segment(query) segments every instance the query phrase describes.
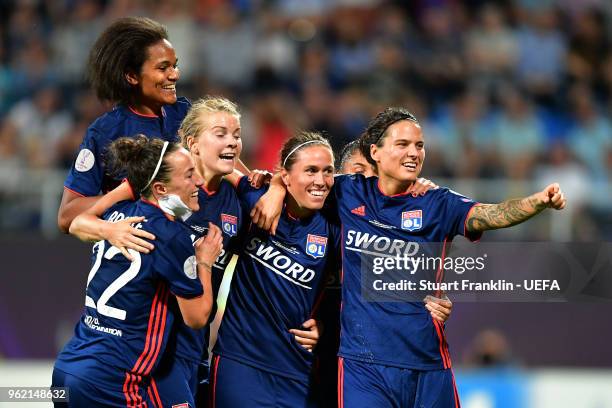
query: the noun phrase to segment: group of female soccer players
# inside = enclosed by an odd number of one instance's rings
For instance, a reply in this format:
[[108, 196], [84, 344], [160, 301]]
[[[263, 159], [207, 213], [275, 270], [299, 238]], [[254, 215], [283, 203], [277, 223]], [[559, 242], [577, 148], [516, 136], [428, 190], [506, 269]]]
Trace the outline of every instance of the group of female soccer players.
[[[261, 172], [245, 177], [235, 167], [247, 171], [241, 161], [240, 115], [235, 104], [223, 98], [207, 97], [192, 104], [176, 95], [177, 59], [163, 26], [146, 18], [124, 18], [111, 25], [94, 44], [89, 61], [89, 75], [99, 97], [118, 104], [90, 126], [66, 182], [58, 219], [60, 228], [95, 243], [86, 291], [85, 310], [73, 337], [57, 358], [52, 385], [70, 387], [70, 406], [157, 406], [270, 407], [323, 405], [313, 378], [319, 336], [318, 309], [327, 282], [342, 269], [341, 334], [338, 373], [338, 404], [349, 407], [407, 406], [448, 407], [459, 406], [443, 326], [451, 304], [440, 299], [421, 303], [366, 302], [361, 296], [359, 246], [352, 237], [362, 233], [396, 242], [448, 242], [457, 234], [475, 237], [484, 230], [515, 225], [547, 207], [562, 208], [566, 202], [557, 184], [524, 199], [495, 204], [478, 204], [445, 188], [415, 190], [425, 155], [423, 135], [416, 119], [404, 109], [387, 109], [372, 120], [361, 139], [359, 153], [378, 177], [358, 175], [334, 177], [334, 155], [328, 141], [316, 132], [302, 132], [287, 140], [280, 154], [280, 170], [266, 186]], [[232, 254], [239, 255], [210, 367], [208, 371], [209, 323], [214, 316], [219, 285]]]

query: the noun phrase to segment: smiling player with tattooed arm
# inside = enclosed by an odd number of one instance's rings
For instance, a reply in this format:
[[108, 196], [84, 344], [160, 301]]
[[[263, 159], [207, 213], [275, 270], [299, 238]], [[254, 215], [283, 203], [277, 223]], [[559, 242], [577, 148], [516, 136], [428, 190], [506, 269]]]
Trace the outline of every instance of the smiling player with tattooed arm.
[[[330, 195], [342, 225], [342, 286], [341, 341], [339, 353], [339, 406], [356, 407], [432, 406], [441, 407], [459, 407], [459, 402], [443, 325], [433, 319], [421, 302], [368, 302], [361, 295], [361, 255], [363, 246], [373, 241], [352, 239], [358, 234], [394, 244], [386, 247], [392, 252], [402, 243], [450, 243], [457, 234], [476, 241], [485, 230], [509, 227], [525, 221], [547, 208], [564, 209], [566, 200], [558, 184], [551, 184], [541, 191], [528, 197], [510, 200], [497, 204], [481, 204], [445, 188], [431, 190], [421, 197], [413, 197], [407, 193], [421, 171], [425, 156], [425, 143], [420, 124], [410, 112], [400, 108], [388, 108], [373, 118], [361, 138], [361, 149], [368, 162], [377, 168], [379, 178], [357, 175], [336, 177], [333, 190]], [[268, 205], [281, 202], [282, 189], [274, 188], [269, 190]]]

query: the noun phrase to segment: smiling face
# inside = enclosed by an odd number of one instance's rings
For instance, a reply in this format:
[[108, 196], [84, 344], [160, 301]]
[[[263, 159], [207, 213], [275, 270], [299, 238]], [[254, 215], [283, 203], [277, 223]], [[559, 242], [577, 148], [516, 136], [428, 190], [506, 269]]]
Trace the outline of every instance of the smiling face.
[[142, 113], [149, 114], [160, 114], [161, 106], [173, 104], [177, 101], [176, 88], [176, 83], [179, 78], [179, 71], [177, 65], [178, 61], [173, 47], [170, 42], [164, 39], [148, 47], [147, 52], [147, 58], [143, 64], [139, 73], [129, 73], [125, 76], [130, 84], [139, 88], [139, 94], [136, 101], [136, 106]]
[[373, 166], [368, 162], [359, 149], [355, 149], [348, 159], [343, 165], [341, 172], [343, 174], [362, 174], [366, 177], [376, 176]]
[[425, 157], [424, 139], [420, 125], [410, 120], [402, 120], [388, 127], [385, 133], [382, 146], [371, 145], [370, 149], [372, 157], [377, 164], [379, 177], [382, 182], [389, 180], [402, 185], [408, 185], [416, 180], [421, 171]]
[[333, 155], [331, 151], [328, 147], [321, 145], [312, 145], [314, 146], [305, 147], [294, 153], [296, 156], [295, 160], [289, 170], [282, 168], [281, 173], [282, 179], [286, 186], [289, 194], [289, 210], [295, 214], [301, 215], [311, 211], [321, 209], [334, 183], [334, 178]]
[[176, 151], [171, 153], [164, 159], [171, 169], [169, 182], [165, 184], [159, 181], [153, 182], [153, 188], [158, 196], [173, 194], [177, 195], [190, 210], [195, 211], [199, 210], [198, 195], [198, 191], [203, 182], [202, 178], [197, 174], [193, 160], [186, 149], [181, 148]]
[[196, 161], [196, 166], [199, 173], [207, 179], [232, 173], [239, 157], [242, 149], [241, 131], [239, 119], [234, 115], [225, 111], [211, 112], [203, 111], [200, 116], [201, 125], [201, 129], [197, 137], [187, 136], [187, 144]]

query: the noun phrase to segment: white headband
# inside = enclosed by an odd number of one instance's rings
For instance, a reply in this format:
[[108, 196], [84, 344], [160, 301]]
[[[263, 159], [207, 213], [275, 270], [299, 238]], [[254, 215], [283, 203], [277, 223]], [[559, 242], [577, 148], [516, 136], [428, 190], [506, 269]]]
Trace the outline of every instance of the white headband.
[[162, 148], [159, 160], [158, 161], [157, 165], [150, 179], [146, 185], [145, 185], [141, 191], [144, 191], [152, 182], [157, 175], [162, 163], [164, 154], [170, 142], [166, 141], [165, 141]]
[[282, 167], [285, 167], [287, 161], [290, 156], [298, 150], [304, 146], [311, 143], [322, 143], [322, 141], [320, 140], [309, 140], [311, 141], [307, 141], [299, 145], [289, 152], [289, 153], [285, 158], [283, 162]]

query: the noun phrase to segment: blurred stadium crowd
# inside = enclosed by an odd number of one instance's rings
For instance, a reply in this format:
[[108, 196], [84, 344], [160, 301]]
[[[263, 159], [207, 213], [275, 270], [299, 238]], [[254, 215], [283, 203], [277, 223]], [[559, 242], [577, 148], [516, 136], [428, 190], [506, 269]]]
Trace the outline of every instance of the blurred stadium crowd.
[[119, 16], [146, 15], [166, 24], [182, 70], [177, 93], [193, 99], [206, 94], [222, 94], [239, 102], [243, 113], [244, 162], [254, 168], [273, 169], [282, 143], [296, 128], [326, 130], [337, 152], [342, 145], [358, 137], [370, 117], [387, 105], [402, 105], [413, 111], [423, 124], [428, 150], [424, 176], [437, 180], [504, 180], [525, 181], [557, 179], [581, 206], [580, 224], [592, 225], [580, 234], [591, 239], [611, 239], [612, 231], [605, 226], [611, 219], [612, 131], [612, 2], [601, 0], [542, 0], [488, 1], [418, 0], [411, 1], [343, 0], [0, 0], [0, 201], [4, 216], [0, 227], [38, 227], [37, 214], [26, 217], [9, 216], [23, 209], [23, 203], [10, 203], [11, 192], [32, 184], [29, 170], [66, 175], [88, 125], [106, 109], [89, 90], [84, 78], [84, 65], [90, 47], [101, 30]]

